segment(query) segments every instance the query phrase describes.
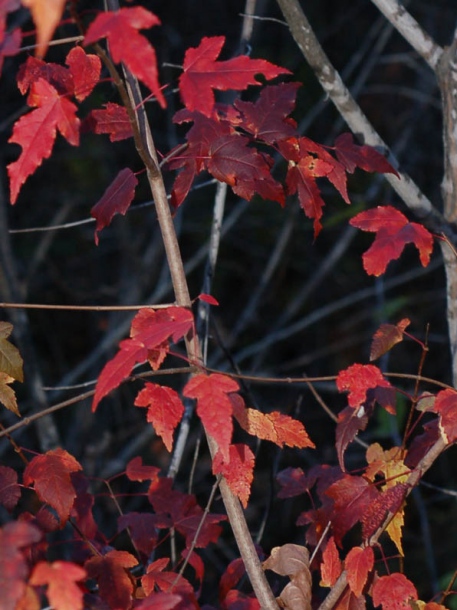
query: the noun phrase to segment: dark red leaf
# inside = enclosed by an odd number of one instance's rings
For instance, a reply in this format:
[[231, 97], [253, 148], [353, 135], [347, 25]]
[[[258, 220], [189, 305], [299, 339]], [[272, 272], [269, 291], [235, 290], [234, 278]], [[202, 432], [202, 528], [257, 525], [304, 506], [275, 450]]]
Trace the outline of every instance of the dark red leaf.
[[104, 228], [109, 226], [114, 215], [119, 214], [125, 215], [135, 195], [135, 191], [138, 181], [134, 173], [128, 168], [124, 168], [119, 173], [107, 189], [101, 198], [91, 209], [91, 216], [96, 219], [95, 240], [97, 246], [99, 242], [98, 233]]
[[135, 610], [173, 610], [180, 607], [179, 606], [183, 598], [182, 596], [175, 593], [167, 593], [161, 592], [157, 593], [153, 592], [139, 603], [141, 604], [135, 606]]
[[267, 86], [263, 88], [256, 103], [235, 100], [234, 107], [239, 111], [240, 115], [238, 126], [255, 137], [269, 144], [291, 137], [296, 136], [297, 132], [296, 122], [288, 117], [295, 107], [295, 100], [298, 88], [302, 85], [298, 83], [282, 83], [276, 86]]
[[294, 497], [308, 491], [310, 486], [308, 479], [301, 468], [294, 468], [290, 467], [280, 472], [279, 472], [276, 478], [281, 487], [280, 491], [278, 493], [278, 498], [285, 498]]
[[92, 111], [91, 115], [95, 121], [95, 126], [94, 131], [98, 134], [109, 134], [110, 142], [120, 141], [132, 137], [133, 135], [132, 127], [125, 107], [111, 102], [104, 105], [104, 109], [97, 109]]
[[388, 512], [395, 514], [401, 508], [406, 494], [409, 489], [409, 485], [402, 483], [398, 483], [377, 496], [367, 508], [362, 518], [362, 531], [364, 540], [369, 540], [372, 536], [382, 524], [385, 519]]
[[6, 466], [0, 466], [0, 504], [4, 506], [9, 512], [15, 507], [21, 496], [21, 489], [17, 481], [18, 478], [15, 470]]
[[385, 272], [388, 263], [399, 258], [403, 251], [406, 244], [413, 243], [419, 251], [420, 260], [423, 267], [428, 266], [433, 248], [433, 237], [427, 229], [419, 224], [409, 221], [401, 212], [390, 206], [379, 207], [362, 212], [350, 220], [350, 224], [364, 231], [375, 232], [377, 237], [369, 249], [363, 254], [363, 262], [364, 268], [369, 275], [379, 276]]
[[29, 55], [26, 62], [19, 68], [17, 79], [18, 87], [22, 94], [26, 93], [33, 83], [37, 82], [40, 78], [46, 81], [55, 88], [58, 93], [62, 95], [73, 95], [74, 91], [74, 86], [73, 77], [70, 70], [61, 65], [45, 61]]
[[109, 607], [118, 610], [130, 610], [132, 603], [133, 583], [128, 570], [138, 564], [138, 560], [132, 555], [125, 551], [112, 550], [103, 556], [95, 556], [86, 561], [85, 566], [89, 577], [95, 579], [98, 585], [101, 598], [108, 603]]
[[158, 529], [163, 526], [163, 521], [156, 515], [149, 513], [140, 513], [132, 511], [123, 515], [118, 518], [118, 533], [124, 529], [129, 528], [129, 534], [137, 550], [149, 557], [155, 548], [158, 537]]
[[192, 111], [196, 110], [207, 116], [211, 116], [215, 103], [213, 90], [244, 90], [250, 85], [260, 84], [256, 79], [257, 74], [262, 74], [266, 80], [270, 80], [281, 74], [291, 74], [288, 70], [281, 68], [261, 59], [252, 59], [246, 56], [241, 56], [224, 61], [217, 61], [225, 41], [225, 36], [203, 38], [198, 48], [191, 48], [186, 51], [183, 68], [183, 73], [179, 80], [179, 87], [182, 100], [185, 106]]
[[225, 600], [227, 593], [237, 585], [240, 580], [246, 573], [244, 563], [242, 558], [236, 558], [230, 562], [219, 581], [219, 599], [221, 603]]
[[[365, 430], [368, 423], [369, 417], [366, 408], [356, 410], [348, 405], [338, 415], [338, 420], [336, 428], [336, 446], [339, 464], [342, 470], [345, 471], [344, 460], [344, 454], [348, 445], [354, 440], [359, 431]], [[370, 415], [373, 410], [372, 405], [369, 409]]]
[[439, 426], [441, 433], [446, 441], [450, 444], [457, 440], [457, 393], [454, 389], [441, 390], [437, 395], [434, 407], [434, 411], [440, 415]]
[[152, 92], [161, 106], [165, 107], [166, 103], [159, 84], [156, 54], [154, 49], [149, 42], [138, 30], [150, 28], [161, 23], [158, 17], [151, 12], [140, 6], [122, 8], [115, 12], [106, 12], [100, 13], [88, 28], [84, 41], [84, 45], [92, 44], [101, 38], [106, 38], [109, 44], [110, 52], [115, 63], [124, 63], [138, 79], [144, 83]]
[[159, 468], [153, 466], [143, 465], [141, 457], [137, 456], [131, 460], [127, 465], [126, 470], [126, 474], [128, 478], [132, 481], [139, 481], [141, 482], [147, 480], [153, 483], [158, 480], [159, 476], [160, 470]]
[[62, 523], [67, 521], [76, 496], [76, 492], [73, 486], [70, 475], [72, 473], [82, 470], [82, 467], [76, 459], [63, 449], [58, 448], [41, 455], [34, 457], [25, 469], [23, 479], [25, 485], [29, 485], [34, 484], [34, 488], [40, 500], [48, 504], [55, 509]]
[[335, 151], [338, 158], [345, 167], [349, 173], [353, 173], [357, 166], [367, 172], [392, 173], [399, 177], [397, 172], [391, 165], [383, 155], [378, 152], [375, 148], [365, 145], [357, 145], [354, 141], [353, 137], [351, 133], [343, 133], [335, 141]]

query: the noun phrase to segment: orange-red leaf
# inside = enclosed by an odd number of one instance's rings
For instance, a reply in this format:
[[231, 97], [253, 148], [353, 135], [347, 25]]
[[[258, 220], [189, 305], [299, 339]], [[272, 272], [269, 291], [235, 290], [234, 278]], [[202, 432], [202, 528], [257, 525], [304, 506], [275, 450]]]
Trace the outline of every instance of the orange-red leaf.
[[342, 563], [340, 559], [338, 550], [335, 543], [333, 535], [329, 540], [322, 555], [321, 574], [321, 579], [320, 586], [327, 587], [332, 587], [342, 572]]
[[403, 574], [398, 573], [394, 573], [387, 576], [383, 576], [376, 581], [373, 587], [372, 597], [375, 606], [382, 605], [383, 610], [402, 610], [410, 608], [410, 601], [418, 599], [416, 588]]
[[383, 376], [379, 368], [373, 365], [368, 365], [354, 364], [339, 373], [336, 382], [337, 387], [340, 392], [349, 391], [348, 402], [349, 406], [353, 408], [358, 408], [366, 401], [367, 391], [373, 388], [380, 387], [391, 388], [391, 385]]
[[182, 100], [185, 106], [190, 110], [195, 110], [207, 116], [211, 116], [215, 102], [213, 90], [244, 90], [250, 85], [260, 84], [256, 78], [257, 74], [262, 74], [266, 80], [270, 80], [281, 74], [290, 74], [288, 70], [274, 65], [265, 60], [259, 59], [252, 59], [246, 56], [241, 56], [224, 61], [217, 61], [225, 41], [225, 37], [219, 36], [210, 38], [204, 37], [198, 47], [188, 49], [185, 55], [182, 75], [179, 80], [179, 87]]
[[387, 352], [396, 344], [403, 341], [404, 331], [410, 323], [409, 318], [404, 318], [396, 324], [382, 324], [374, 334], [370, 352], [370, 361], [376, 360]]
[[109, 226], [114, 215], [119, 214], [125, 215], [135, 195], [135, 191], [138, 181], [134, 173], [128, 167], [120, 171], [116, 177], [106, 190], [102, 197], [91, 209], [91, 216], [96, 219], [95, 240], [97, 246], [99, 242], [98, 233], [104, 228]]
[[29, 573], [29, 565], [28, 560], [21, 550], [23, 548], [31, 545], [39, 541], [42, 535], [39, 529], [33, 525], [24, 521], [12, 521], [3, 526], [0, 530], [0, 574], [1, 606], [7, 610], [13, 610], [17, 607], [17, 603], [22, 597], [25, 591], [26, 585], [26, 580]]
[[353, 593], [358, 597], [361, 595], [367, 581], [368, 576], [372, 570], [374, 565], [374, 554], [372, 548], [368, 546], [364, 548], [358, 547], [353, 547], [349, 552], [345, 560], [345, 567], [347, 574], [347, 578], [349, 586]]
[[132, 128], [127, 111], [124, 106], [110, 102], [104, 105], [104, 109], [97, 109], [92, 111], [91, 115], [95, 121], [95, 133], [100, 134], [108, 133], [111, 142], [119, 141], [133, 136]]
[[303, 448], [309, 447], [314, 448], [314, 444], [310, 439], [303, 425], [300, 421], [276, 411], [266, 414], [254, 409], [248, 408], [243, 408], [242, 405], [234, 404], [234, 414], [241, 427], [250, 434], [260, 439], [273, 442], [280, 447], [285, 446]]
[[440, 431], [444, 438], [449, 443], [454, 443], [457, 439], [457, 392], [452, 389], [448, 389], [439, 392], [436, 397], [435, 405], [433, 410], [440, 415], [439, 425]]
[[229, 460], [225, 462], [220, 451], [215, 455], [212, 468], [215, 475], [222, 474], [225, 478], [231, 490], [240, 500], [244, 508], [246, 508], [250, 494], [253, 477], [253, 472], [255, 464], [255, 456], [247, 445], [241, 444], [235, 444], [229, 446]]
[[173, 433], [176, 427], [181, 420], [184, 412], [184, 407], [176, 391], [170, 388], [151, 383], [146, 383], [144, 389], [139, 392], [134, 402], [135, 406], [148, 408], [147, 421], [152, 424], [156, 432], [162, 439], [168, 451], [172, 451], [173, 439]]
[[379, 276], [384, 273], [389, 262], [400, 257], [406, 244], [413, 243], [419, 251], [420, 260], [423, 267], [428, 266], [433, 248], [433, 237], [427, 229], [418, 223], [410, 222], [402, 213], [391, 206], [379, 206], [376, 208], [362, 212], [351, 219], [350, 224], [362, 230], [376, 233], [376, 238], [371, 246], [363, 255], [363, 262], [364, 268], [369, 275]]
[[22, 0], [22, 4], [30, 9], [37, 31], [37, 46], [36, 53], [37, 57], [43, 57], [47, 51], [48, 45], [61, 18], [65, 8], [66, 0]]
[[80, 122], [76, 115], [76, 106], [65, 97], [61, 96], [53, 86], [41, 78], [31, 85], [30, 92], [27, 102], [29, 106], [36, 107], [33, 111], [21, 117], [15, 124], [9, 142], [16, 143], [22, 147], [22, 151], [18, 159], [7, 166], [11, 188], [11, 204], [15, 203], [21, 187], [27, 178], [34, 172], [44, 159], [51, 155], [57, 131], [71, 144], [75, 146], [79, 144], [79, 130]]
[[29, 485], [34, 484], [34, 488], [41, 501], [50, 505], [57, 513], [62, 523], [66, 522], [70, 515], [70, 512], [76, 497], [76, 493], [69, 474], [82, 470], [82, 467], [76, 459], [63, 449], [58, 448], [41, 455], [34, 457], [25, 469], [23, 479], [25, 485]]
[[229, 395], [239, 389], [238, 383], [229, 377], [221, 374], [213, 374], [209, 375], [199, 374], [191, 379], [184, 388], [183, 393], [187, 397], [197, 399], [197, 412], [208, 434], [216, 440], [223, 459], [226, 461], [230, 460], [229, 446], [231, 442], [233, 427], [232, 417], [233, 407]]
[[82, 580], [86, 577], [86, 571], [79, 566], [73, 563], [65, 561], [56, 561], [51, 564], [43, 561], [36, 564], [29, 580], [30, 584], [35, 585], [47, 585], [46, 595], [50, 603], [55, 610], [82, 610], [83, 606], [83, 591], [76, 583]]
[[92, 44], [101, 38], [106, 38], [109, 44], [110, 52], [115, 63], [124, 63], [138, 79], [144, 83], [152, 92], [162, 107], [166, 106], [165, 98], [162, 93], [158, 79], [158, 72], [156, 54], [154, 49], [149, 42], [138, 30], [150, 28], [161, 23], [158, 17], [151, 12], [140, 6], [123, 8], [115, 12], [106, 12], [99, 14], [89, 27], [84, 40], [84, 45]]

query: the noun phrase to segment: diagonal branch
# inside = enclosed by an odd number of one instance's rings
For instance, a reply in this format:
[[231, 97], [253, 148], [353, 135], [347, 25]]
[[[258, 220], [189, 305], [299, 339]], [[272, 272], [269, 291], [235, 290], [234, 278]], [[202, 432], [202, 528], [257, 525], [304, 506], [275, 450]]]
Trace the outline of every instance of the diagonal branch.
[[[371, 124], [345, 85], [338, 72], [333, 66], [318, 41], [300, 5], [298, 0], [276, 0], [283, 13], [292, 35], [303, 54], [315, 73], [321, 85], [327, 93], [339, 112], [353, 132], [362, 136], [366, 144], [388, 150], [390, 150]], [[392, 174], [386, 174], [386, 179], [410, 209], [435, 233], [445, 233], [453, 243], [457, 238], [441, 214], [408, 175], [399, 171], [399, 178]], [[399, 165], [391, 159], [395, 167]]]
[[438, 65], [443, 49], [423, 30], [419, 24], [405, 8], [405, 7], [399, 4], [398, 0], [371, 0], [383, 14], [386, 18], [410, 44], [414, 49], [427, 63], [435, 72]]

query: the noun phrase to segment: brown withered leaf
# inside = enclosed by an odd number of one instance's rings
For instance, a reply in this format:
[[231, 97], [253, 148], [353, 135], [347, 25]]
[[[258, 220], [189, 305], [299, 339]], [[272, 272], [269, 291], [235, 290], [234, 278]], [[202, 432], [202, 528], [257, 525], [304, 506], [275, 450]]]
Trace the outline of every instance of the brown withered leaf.
[[408, 318], [404, 318], [396, 324], [382, 324], [374, 334], [370, 352], [370, 361], [376, 360], [387, 352], [396, 344], [403, 340], [403, 332], [411, 322]]
[[293, 544], [286, 544], [282, 546], [273, 548], [270, 556], [263, 564], [263, 569], [269, 569], [280, 575], [289, 577], [291, 582], [287, 584], [281, 593], [278, 600], [283, 608], [290, 610], [311, 610], [311, 586], [312, 582], [309, 567], [309, 553], [306, 547]]

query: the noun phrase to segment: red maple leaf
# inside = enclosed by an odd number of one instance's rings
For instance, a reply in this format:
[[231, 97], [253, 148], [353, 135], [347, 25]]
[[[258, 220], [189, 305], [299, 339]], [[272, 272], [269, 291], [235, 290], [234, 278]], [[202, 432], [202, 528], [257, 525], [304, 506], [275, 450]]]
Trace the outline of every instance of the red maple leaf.
[[101, 598], [106, 601], [109, 607], [121, 610], [126, 610], [130, 608], [132, 603], [132, 596], [134, 588], [132, 580], [127, 570], [138, 564], [138, 560], [128, 552], [113, 550], [102, 556], [95, 556], [86, 561], [85, 566], [89, 577], [95, 579], [98, 585]]
[[321, 575], [321, 580], [320, 585], [324, 587], [332, 587], [339, 577], [342, 571], [342, 563], [340, 559], [338, 550], [333, 535], [329, 540], [322, 554]]
[[41, 77], [40, 79], [32, 83], [27, 101], [28, 105], [36, 109], [20, 118], [15, 124], [9, 142], [16, 143], [22, 147], [22, 151], [17, 161], [7, 165], [11, 188], [11, 204], [15, 203], [21, 187], [27, 178], [34, 172], [44, 159], [51, 155], [57, 131], [71, 144], [77, 146], [79, 142], [79, 131], [80, 121], [76, 116], [76, 106], [65, 97], [61, 96], [55, 88]]
[[361, 595], [367, 581], [368, 576], [372, 570], [374, 565], [374, 554], [372, 548], [368, 546], [364, 548], [358, 547], [353, 547], [349, 552], [345, 560], [345, 567], [347, 574], [348, 585], [353, 593], [358, 597]]
[[9, 512], [15, 507], [21, 496], [21, 489], [17, 481], [18, 479], [16, 471], [10, 467], [4, 466], [0, 466], [0, 504], [4, 506]]
[[128, 167], [121, 170], [100, 199], [91, 209], [91, 216], [96, 219], [95, 240], [97, 246], [99, 242], [98, 233], [104, 228], [109, 226], [114, 215], [119, 214], [125, 215], [135, 195], [135, 189], [138, 181], [134, 173]]
[[372, 536], [382, 524], [385, 519], [388, 512], [394, 514], [401, 508], [406, 494], [409, 489], [408, 485], [404, 483], [399, 483], [394, 486], [381, 493], [375, 498], [367, 509], [362, 518], [362, 531], [364, 540], [369, 540]]
[[[167, 517], [171, 520], [171, 525], [186, 538], [186, 547], [190, 547], [196, 538], [196, 547], [206, 547], [209, 543], [217, 541], [221, 532], [220, 522], [227, 518], [223, 515], [209, 513], [205, 516], [203, 510], [197, 503], [195, 496], [191, 494], [186, 494], [172, 489], [173, 481], [169, 478], [161, 478], [151, 486], [148, 495], [150, 502], [158, 516], [162, 518]], [[195, 537], [198, 529], [198, 538]]]
[[252, 482], [254, 477], [253, 472], [255, 464], [255, 456], [247, 445], [243, 444], [235, 444], [229, 446], [229, 460], [224, 460], [220, 450], [215, 456], [213, 460], [212, 470], [215, 475], [222, 474], [225, 478], [233, 494], [239, 498], [244, 508], [246, 508], [250, 494]]
[[99, 80], [101, 67], [101, 61], [97, 55], [92, 54], [88, 54], [80, 47], [78, 46], [71, 49], [66, 58], [66, 64], [69, 68], [71, 74], [73, 78], [73, 94], [78, 101], [82, 101], [88, 97]]
[[380, 495], [375, 486], [371, 484], [362, 477], [348, 475], [344, 475], [341, 479], [335, 482], [325, 491], [325, 495], [333, 500], [333, 515], [331, 519], [333, 529], [336, 543], [340, 544], [343, 537], [355, 524], [362, 519], [365, 512], [376, 499]]
[[24, 472], [23, 480], [25, 485], [29, 485], [34, 484], [34, 488], [41, 501], [50, 505], [57, 513], [62, 523], [66, 522], [70, 515], [70, 512], [76, 497], [76, 493], [69, 474], [82, 470], [82, 467], [76, 459], [65, 450], [59, 448], [49, 451], [42, 455], [35, 456], [27, 466]]
[[376, 233], [375, 241], [363, 255], [363, 267], [369, 275], [379, 276], [385, 272], [388, 263], [399, 258], [403, 251], [406, 244], [413, 243], [419, 251], [420, 260], [423, 267], [428, 266], [433, 248], [433, 237], [427, 229], [418, 223], [410, 222], [401, 212], [390, 206], [380, 206], [376, 208], [362, 212], [350, 220], [350, 224], [362, 230]]
[[418, 600], [418, 595], [415, 586], [408, 580], [404, 574], [394, 573], [387, 576], [383, 576], [375, 581], [372, 592], [373, 602], [375, 606], [382, 605], [383, 610], [402, 610], [409, 609], [411, 600]]
[[294, 497], [308, 491], [311, 485], [308, 478], [301, 468], [295, 468], [289, 467], [280, 472], [276, 477], [277, 480], [281, 488], [278, 494], [278, 498], [285, 498]]
[[310, 155], [302, 156], [297, 162], [290, 160], [286, 180], [288, 196], [297, 193], [300, 204], [307, 217], [314, 220], [314, 236], [316, 239], [322, 228], [320, 221], [323, 213], [323, 208], [325, 204], [321, 197], [320, 192], [315, 180], [316, 177], [328, 176], [333, 169], [333, 166], [327, 162]]
[[233, 427], [232, 417], [233, 409], [229, 394], [235, 392], [239, 389], [238, 383], [229, 377], [221, 374], [213, 374], [209, 375], [199, 374], [192, 378], [186, 385], [183, 391], [184, 396], [197, 399], [197, 412], [208, 434], [213, 437], [216, 442], [224, 460], [229, 461], [229, 446], [231, 442]]
[[337, 387], [340, 392], [349, 391], [348, 402], [349, 406], [353, 408], [358, 408], [367, 400], [367, 390], [379, 387], [392, 388], [391, 384], [385, 379], [379, 368], [373, 365], [368, 365], [354, 364], [344, 370], [339, 372], [336, 382]]
[[125, 107], [111, 102], [104, 105], [104, 109], [96, 109], [92, 111], [91, 116], [95, 122], [94, 130], [96, 134], [109, 134], [109, 138], [111, 142], [120, 141], [132, 137], [133, 135], [132, 127]]
[[153, 592], [141, 601], [139, 605], [135, 605], [135, 610], [174, 610], [178, 609], [183, 601], [183, 596], [176, 593]]
[[213, 113], [215, 102], [213, 90], [244, 90], [250, 85], [259, 85], [256, 75], [262, 74], [266, 80], [270, 80], [282, 74], [291, 74], [288, 70], [274, 65], [263, 59], [252, 59], [247, 56], [241, 56], [224, 61], [217, 61], [225, 41], [224, 36], [210, 38], [204, 37], [198, 47], [188, 49], [185, 54], [182, 74], [179, 80], [179, 87], [182, 100], [185, 106], [191, 111], [195, 110], [207, 116]]
[[57, 90], [60, 95], [72, 95], [74, 91], [73, 77], [70, 70], [61, 65], [50, 62], [46, 62], [33, 56], [29, 56], [24, 64], [21, 65], [18, 72], [17, 81], [18, 88], [22, 94], [26, 93], [34, 82], [38, 81], [40, 78], [45, 80]]
[[163, 519], [151, 513], [139, 513], [134, 511], [121, 515], [118, 519], [118, 533], [127, 528], [130, 536], [134, 544], [136, 549], [148, 557], [154, 550], [156, 546], [158, 537], [158, 529], [171, 526], [171, 522], [165, 523]]
[[219, 583], [219, 599], [221, 603], [225, 599], [228, 592], [236, 586], [242, 577], [246, 574], [246, 570], [243, 559], [239, 557], [231, 561], [220, 578]]
[[149, 28], [160, 24], [159, 18], [151, 12], [140, 6], [128, 8], [122, 8], [115, 12], [104, 12], [99, 14], [88, 28], [84, 41], [84, 45], [89, 45], [106, 36], [114, 63], [124, 63], [134, 75], [150, 89], [162, 107], [166, 106], [165, 98], [162, 93], [158, 79], [158, 72], [156, 54], [154, 49], [143, 35], [137, 30]]
[[126, 379], [136, 364], [144, 362], [148, 359], [150, 352], [161, 346], [171, 338], [175, 342], [188, 333], [193, 324], [192, 312], [180, 307], [170, 307], [164, 310], [142, 309], [133, 319], [131, 327], [131, 338], [120, 342], [119, 351], [114, 358], [105, 365], [98, 379], [92, 407], [92, 411], [95, 411], [101, 399], [118, 386]]
[[56, 561], [51, 564], [43, 561], [36, 564], [28, 582], [32, 585], [48, 585], [46, 593], [49, 603], [57, 610], [82, 610], [83, 606], [83, 591], [76, 583], [82, 580], [86, 577], [86, 571], [79, 566], [73, 563], [65, 561]]
[[135, 406], [148, 408], [147, 421], [152, 424], [157, 435], [161, 437], [168, 451], [172, 451], [173, 439], [173, 432], [180, 421], [184, 413], [184, 407], [176, 391], [170, 388], [151, 383], [146, 383], [144, 389], [139, 392], [134, 402]]
[[42, 535], [39, 529], [33, 525], [24, 521], [15, 521], [6, 524], [0, 530], [0, 573], [1, 601], [2, 607], [6, 610], [13, 610], [17, 607], [17, 603], [24, 594], [26, 586], [26, 579], [29, 573], [29, 567], [28, 562], [21, 550], [39, 541]]
[[297, 131], [296, 122], [287, 116], [294, 110], [297, 91], [301, 85], [297, 83], [282, 83], [275, 86], [270, 85], [262, 89], [258, 99], [255, 103], [238, 100], [234, 101], [234, 106], [240, 113], [238, 118], [237, 125], [256, 138], [270, 144], [296, 135]]
[[457, 440], [457, 392], [452, 389], [447, 389], [439, 392], [436, 397], [435, 405], [433, 410], [440, 415], [439, 426], [441, 432], [445, 440], [450, 444]]
[[142, 576], [141, 581], [142, 587], [146, 595], [148, 595], [155, 590], [157, 586], [161, 591], [166, 592], [171, 588], [179, 593], [185, 591], [193, 596], [194, 590], [188, 580], [174, 572], [165, 570], [170, 560], [167, 558], [161, 558], [148, 565], [146, 574]]
[[349, 173], [353, 173], [357, 166], [367, 172], [392, 173], [399, 177], [398, 173], [391, 165], [384, 156], [371, 146], [363, 145], [357, 145], [351, 133], [342, 133], [335, 141], [335, 151], [338, 158]]

